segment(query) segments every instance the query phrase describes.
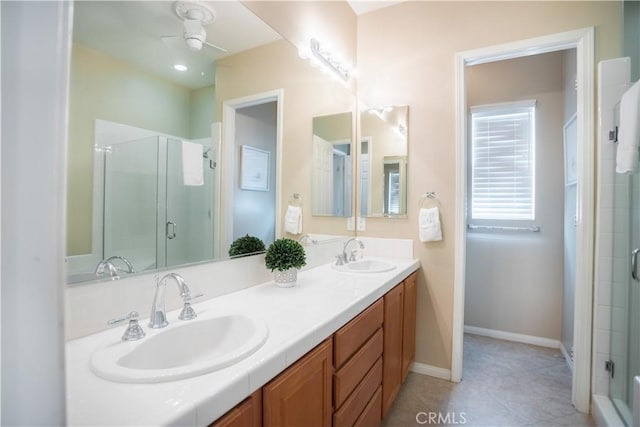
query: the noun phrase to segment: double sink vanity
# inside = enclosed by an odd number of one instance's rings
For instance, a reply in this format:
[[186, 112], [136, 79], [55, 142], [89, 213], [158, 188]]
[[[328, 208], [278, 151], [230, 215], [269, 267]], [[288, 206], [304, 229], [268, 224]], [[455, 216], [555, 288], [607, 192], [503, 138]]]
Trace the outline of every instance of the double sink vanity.
[[338, 266], [326, 264], [300, 272], [295, 288], [280, 288], [269, 282], [194, 304], [197, 319], [178, 320], [180, 309], [166, 314], [167, 326], [159, 329], [147, 328], [147, 318], [139, 322], [147, 336], [133, 341], [122, 340], [125, 325], [70, 341], [67, 345], [67, 405], [69, 425], [166, 425], [215, 426], [344, 425], [371, 425], [384, 417], [397, 393], [413, 359], [415, 348], [415, 304], [417, 259], [371, 258]]

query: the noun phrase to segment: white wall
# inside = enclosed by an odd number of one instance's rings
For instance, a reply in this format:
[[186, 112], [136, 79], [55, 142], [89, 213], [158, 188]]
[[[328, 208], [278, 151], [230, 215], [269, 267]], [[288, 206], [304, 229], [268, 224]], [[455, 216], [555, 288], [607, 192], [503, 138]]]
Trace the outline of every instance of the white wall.
[[65, 425], [63, 307], [65, 238], [64, 233], [65, 167], [71, 2], [2, 2], [2, 180], [2, 317], [2, 425]]
[[487, 232], [475, 231], [467, 233], [467, 262], [465, 296], [465, 325], [556, 340], [561, 338], [562, 312], [563, 257], [563, 141], [562, 136], [563, 114], [563, 52], [553, 52], [548, 54], [532, 56], [474, 66], [468, 69], [467, 86], [468, 106], [532, 99], [536, 99], [536, 216], [535, 223], [541, 227], [541, 232]]

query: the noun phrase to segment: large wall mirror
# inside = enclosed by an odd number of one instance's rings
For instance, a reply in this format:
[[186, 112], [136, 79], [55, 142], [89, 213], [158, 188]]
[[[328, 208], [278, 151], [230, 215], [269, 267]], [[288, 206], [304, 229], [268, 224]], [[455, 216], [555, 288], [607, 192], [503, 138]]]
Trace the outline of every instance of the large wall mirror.
[[352, 211], [353, 195], [352, 191], [353, 185], [352, 125], [353, 115], [350, 111], [342, 113], [323, 116], [313, 118], [313, 125], [312, 146], [313, 144], [311, 203], [312, 215], [325, 216], [352, 217]]
[[360, 115], [359, 174], [359, 195], [360, 217], [405, 217], [407, 212], [407, 176], [408, 154], [408, 106], [386, 106], [377, 108], [362, 108]]
[[[353, 111], [356, 96], [298, 57], [297, 49], [237, 1], [205, 2], [217, 12], [215, 22], [204, 25], [209, 43], [194, 52], [186, 46], [185, 28], [171, 1], [94, 1], [75, 3], [71, 69], [67, 207], [67, 267], [70, 283], [94, 280], [97, 263], [114, 255], [127, 258], [136, 273], [228, 257], [228, 242], [249, 233], [267, 240], [278, 237], [275, 231], [291, 193], [304, 196], [304, 233], [347, 234], [343, 221], [311, 217], [311, 167], [313, 152], [310, 142], [314, 117], [336, 111]], [[252, 127], [266, 130], [254, 120], [257, 113], [262, 117], [285, 116], [283, 128], [270, 127], [269, 132], [280, 135], [281, 151], [237, 130], [237, 146], [224, 147], [225, 122], [223, 107], [226, 101], [282, 89], [287, 103], [246, 109], [237, 113], [246, 117], [242, 130]], [[270, 204], [259, 203], [259, 216], [270, 221], [261, 230], [246, 229], [238, 224], [255, 223], [239, 216], [229, 230], [225, 216], [233, 218], [250, 196], [272, 199]], [[226, 171], [231, 171], [234, 200], [227, 200], [219, 194]], [[233, 161], [225, 163], [224, 150], [234, 150]], [[254, 173], [243, 183], [241, 166]], [[114, 262], [122, 271], [130, 268], [118, 258]]]

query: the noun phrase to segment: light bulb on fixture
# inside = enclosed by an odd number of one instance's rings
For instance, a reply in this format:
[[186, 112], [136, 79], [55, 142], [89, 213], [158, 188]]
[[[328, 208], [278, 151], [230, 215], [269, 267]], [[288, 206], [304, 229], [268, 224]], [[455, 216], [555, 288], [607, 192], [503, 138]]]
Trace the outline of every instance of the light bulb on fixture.
[[310, 61], [316, 60], [322, 64], [329, 70], [334, 73], [345, 83], [350, 79], [351, 75], [349, 69], [342, 63], [336, 59], [335, 55], [332, 55], [325, 47], [321, 46], [318, 40], [313, 37], [310, 41], [310, 50], [313, 56]]
[[174, 69], [178, 71], [186, 71], [188, 69], [185, 65], [181, 64], [174, 64]]

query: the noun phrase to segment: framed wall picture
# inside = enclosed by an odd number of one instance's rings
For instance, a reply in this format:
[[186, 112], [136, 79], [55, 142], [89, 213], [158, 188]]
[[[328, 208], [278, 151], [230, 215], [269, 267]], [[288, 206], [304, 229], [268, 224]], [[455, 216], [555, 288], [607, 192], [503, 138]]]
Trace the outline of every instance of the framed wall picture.
[[270, 152], [246, 145], [241, 145], [240, 172], [240, 186], [242, 190], [263, 191], [269, 191], [270, 181], [269, 183], [270, 167]]
[[576, 184], [577, 180], [577, 141], [578, 137], [577, 132], [577, 114], [574, 114], [566, 123], [563, 128], [564, 140], [564, 164], [565, 184], [566, 186]]

